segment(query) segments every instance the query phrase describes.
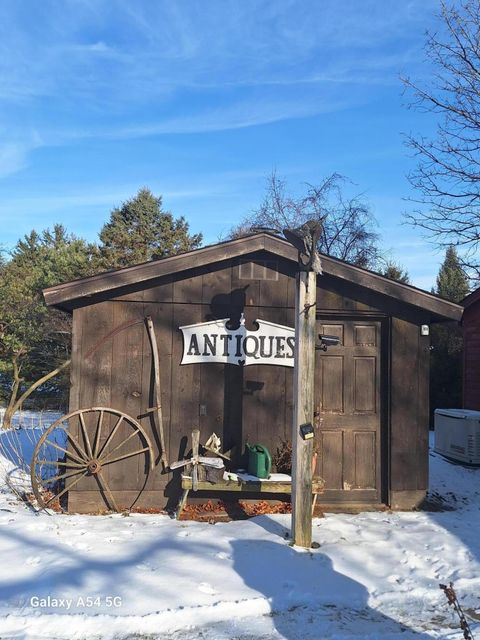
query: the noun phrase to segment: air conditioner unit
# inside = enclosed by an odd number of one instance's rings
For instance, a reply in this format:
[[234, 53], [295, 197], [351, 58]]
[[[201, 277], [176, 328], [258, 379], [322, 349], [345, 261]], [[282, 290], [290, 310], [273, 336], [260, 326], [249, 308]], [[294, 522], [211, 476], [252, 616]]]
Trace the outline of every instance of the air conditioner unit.
[[475, 465], [480, 465], [480, 411], [461, 409], [436, 409], [434, 422], [435, 428], [435, 443], [434, 450], [447, 458], [460, 462]]

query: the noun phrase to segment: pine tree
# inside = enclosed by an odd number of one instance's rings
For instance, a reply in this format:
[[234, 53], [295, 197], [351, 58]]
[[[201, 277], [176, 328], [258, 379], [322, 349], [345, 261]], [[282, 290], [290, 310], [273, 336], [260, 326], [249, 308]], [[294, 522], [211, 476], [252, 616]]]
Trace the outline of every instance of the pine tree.
[[19, 241], [12, 252], [9, 260], [0, 265], [0, 383], [2, 395], [7, 404], [3, 426], [7, 428], [13, 414], [38, 386], [40, 380], [44, 389], [48, 385], [48, 392], [62, 401], [61, 397], [68, 388], [68, 377], [51, 377], [61, 371], [65, 372], [69, 362], [71, 335], [71, 320], [69, 315], [60, 311], [47, 308], [41, 291], [46, 287], [94, 273], [96, 269], [96, 247], [68, 234], [61, 225], [56, 225], [52, 231], [46, 230], [40, 234], [34, 231]]
[[198, 247], [202, 241], [202, 234], [189, 235], [189, 226], [184, 217], [174, 218], [171, 213], [163, 210], [161, 196], [155, 197], [150, 190], [142, 187], [134, 197], [123, 203], [121, 207], [112, 210], [110, 220], [103, 227], [100, 233], [101, 244], [100, 249], [102, 266], [106, 269], [120, 268], [187, 251]]
[[453, 302], [459, 302], [469, 293], [469, 284], [468, 279], [462, 267], [456, 250], [454, 246], [447, 247], [447, 249], [444, 261], [441, 266], [436, 282], [436, 292], [444, 298]]
[[399, 264], [391, 260], [386, 263], [384, 269], [379, 273], [383, 276], [392, 280], [405, 284], [409, 284], [410, 280], [407, 270], [405, 269]]
[[[430, 406], [432, 413], [435, 408], [449, 408], [460, 407], [462, 403], [462, 379], [463, 339], [461, 329], [458, 325], [450, 324], [437, 324], [432, 327], [431, 336], [431, 343], [433, 348], [431, 362]], [[447, 251], [436, 280], [436, 293], [444, 298], [454, 302], [459, 302], [467, 295], [469, 290], [468, 279], [462, 267], [457, 253], [454, 247], [450, 246]]]

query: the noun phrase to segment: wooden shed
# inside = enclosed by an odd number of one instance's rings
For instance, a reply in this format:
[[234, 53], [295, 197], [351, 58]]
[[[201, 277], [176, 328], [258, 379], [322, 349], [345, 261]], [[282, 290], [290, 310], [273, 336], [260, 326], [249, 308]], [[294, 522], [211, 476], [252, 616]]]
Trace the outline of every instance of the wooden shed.
[[467, 296], [461, 303], [464, 308], [464, 312], [462, 321], [464, 342], [463, 349], [464, 356], [463, 365], [463, 407], [474, 410], [480, 410], [480, 288]]
[[[293, 368], [286, 361], [293, 356], [293, 345], [288, 337], [278, 338], [269, 364], [259, 358], [255, 348], [264, 348], [264, 357], [272, 355], [271, 341], [243, 343], [250, 361], [239, 351], [227, 362], [195, 361], [188, 357], [213, 353], [212, 343], [191, 342], [185, 349], [181, 327], [229, 320], [231, 328], [239, 327], [244, 317], [245, 329], [251, 332], [270, 326], [295, 327], [294, 306], [297, 251], [283, 239], [264, 232], [251, 236], [49, 288], [44, 293], [47, 304], [73, 313], [73, 338], [70, 409], [109, 405], [137, 418], [157, 448], [154, 471], [148, 473], [144, 466], [128, 460], [107, 478], [112, 492], [121, 506], [173, 506], [181, 490], [178, 474], [162, 473], [153, 413], [152, 352], [144, 321], [148, 315], [154, 322], [160, 360], [163, 418], [170, 462], [184, 455], [192, 428], [200, 428], [202, 441], [215, 431], [238, 464], [246, 441], [260, 442], [274, 451], [282, 439], [291, 437]], [[327, 481], [322, 501], [337, 508], [389, 506], [393, 508], [413, 508], [424, 498], [428, 483], [429, 326], [433, 323], [461, 319], [462, 307], [415, 288], [326, 256], [322, 256], [323, 274], [317, 277], [317, 310], [318, 334], [338, 335], [341, 344], [316, 353], [316, 405], [321, 415], [316, 473]], [[102, 495], [87, 477], [68, 493], [69, 511], [91, 511], [103, 507]], [[217, 346], [227, 352], [226, 339]]]

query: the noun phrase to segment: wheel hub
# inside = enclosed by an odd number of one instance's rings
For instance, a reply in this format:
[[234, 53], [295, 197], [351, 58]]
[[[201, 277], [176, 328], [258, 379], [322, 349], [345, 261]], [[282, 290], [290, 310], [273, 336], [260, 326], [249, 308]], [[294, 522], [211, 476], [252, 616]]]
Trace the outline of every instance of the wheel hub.
[[88, 471], [92, 474], [97, 474], [100, 470], [101, 469], [101, 465], [99, 461], [95, 459], [91, 460], [88, 464]]

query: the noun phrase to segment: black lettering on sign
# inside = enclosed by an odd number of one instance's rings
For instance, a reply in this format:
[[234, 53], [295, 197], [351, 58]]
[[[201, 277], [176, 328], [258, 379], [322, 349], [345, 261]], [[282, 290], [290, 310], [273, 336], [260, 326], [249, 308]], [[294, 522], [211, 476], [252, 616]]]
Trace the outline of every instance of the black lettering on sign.
[[[258, 348], [258, 339], [256, 336], [250, 335], [246, 336], [243, 342], [243, 349], [246, 356], [254, 357], [256, 359], [260, 358], [257, 354]], [[249, 339], [253, 343], [253, 347], [249, 351], [248, 344]]]
[[[202, 354], [204, 357], [209, 355], [216, 356], [216, 351], [217, 335], [213, 333], [210, 337], [208, 334], [203, 334], [204, 344], [204, 350]], [[210, 353], [208, 353], [208, 349], [210, 349]]]
[[293, 358], [294, 356], [295, 338], [294, 336], [290, 336], [286, 338], [286, 341], [287, 345], [290, 349], [290, 352], [287, 352], [286, 357], [289, 358]]
[[187, 355], [193, 355], [198, 356], [200, 355], [200, 351], [199, 349], [197, 336], [194, 334], [192, 334], [188, 351], [187, 350]]
[[223, 342], [223, 356], [228, 357], [229, 353], [229, 347], [228, 343], [232, 340], [233, 336], [229, 334], [230, 335], [220, 335], [219, 337]]
[[277, 358], [284, 358], [286, 357], [284, 352], [285, 346], [284, 341], [285, 343], [285, 337], [277, 337], [275, 338], [276, 344], [276, 352], [274, 357]]
[[[263, 358], [268, 358], [272, 357], [273, 353], [273, 343], [274, 339], [273, 336], [260, 336], [259, 340], [260, 342], [260, 356]], [[268, 351], [265, 347], [265, 343], [268, 339], [269, 344]]]
[[242, 340], [243, 336], [241, 334], [235, 336], [236, 340], [236, 350], [235, 357], [240, 357], [243, 355], [242, 350]]

